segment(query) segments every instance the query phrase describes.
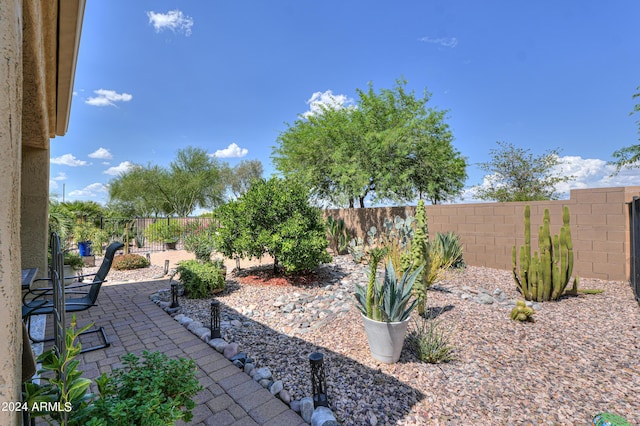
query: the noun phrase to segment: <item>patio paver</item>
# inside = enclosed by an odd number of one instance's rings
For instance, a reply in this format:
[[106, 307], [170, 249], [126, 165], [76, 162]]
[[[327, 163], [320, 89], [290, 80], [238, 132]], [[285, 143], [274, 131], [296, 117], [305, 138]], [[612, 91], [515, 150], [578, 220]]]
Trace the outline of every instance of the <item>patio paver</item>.
[[[99, 373], [108, 372], [121, 366], [120, 357], [129, 351], [141, 357], [143, 350], [162, 352], [173, 358], [192, 358], [199, 368], [197, 376], [204, 389], [195, 398], [197, 405], [193, 412], [193, 425], [268, 425], [301, 426], [307, 424], [300, 416], [258, 384], [214, 349], [194, 335], [158, 307], [148, 297], [157, 289], [169, 287], [166, 280], [144, 282], [104, 283], [98, 301], [99, 306], [77, 314], [77, 321], [80, 326], [92, 321], [104, 327], [112, 346], [108, 348], [84, 354], [79, 357], [81, 362], [79, 369], [83, 371], [85, 377], [96, 379]], [[92, 343], [84, 335], [81, 341], [85, 346]], [[52, 333], [48, 323], [48, 334]]]

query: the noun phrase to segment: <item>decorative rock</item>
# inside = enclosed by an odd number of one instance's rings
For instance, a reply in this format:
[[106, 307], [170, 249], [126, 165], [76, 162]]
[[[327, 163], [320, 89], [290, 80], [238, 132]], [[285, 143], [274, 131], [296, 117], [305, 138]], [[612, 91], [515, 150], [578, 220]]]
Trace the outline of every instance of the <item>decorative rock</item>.
[[228, 344], [224, 339], [218, 338], [214, 338], [216, 339], [211, 339], [208, 343], [210, 346], [214, 348], [217, 352], [222, 353], [223, 353]]
[[209, 328], [205, 327], [199, 327], [192, 330], [190, 330], [193, 334], [197, 335], [200, 339], [206, 342], [210, 339], [211, 332], [210, 332]]
[[246, 362], [244, 366], [244, 371], [245, 373], [250, 375], [250, 377], [252, 372], [255, 368], [255, 366], [253, 363], [247, 362]]
[[203, 327], [203, 324], [199, 321], [193, 321], [188, 324], [187, 329], [192, 332], [196, 329], [199, 328]]
[[223, 354], [225, 358], [230, 359], [238, 353], [239, 349], [239, 347], [238, 343], [232, 342], [234, 343], [229, 343], [224, 349]]
[[[315, 409], [312, 414], [311, 419], [311, 426], [337, 426], [338, 424], [333, 413], [329, 408], [320, 406]], [[376, 423], [370, 423], [373, 425], [377, 424], [377, 420]]]
[[240, 352], [234, 356], [229, 360], [233, 362], [235, 361], [239, 361], [244, 365], [247, 359], [247, 354], [244, 352]]
[[240, 361], [238, 360], [234, 360], [236, 361], [232, 361], [233, 365], [234, 365], [239, 368], [242, 369], [244, 368], [244, 364]]
[[275, 395], [279, 394], [283, 389], [283, 384], [281, 380], [276, 380], [278, 381], [273, 382], [270, 387], [269, 389], [272, 394]]
[[184, 316], [178, 320], [180, 324], [186, 327], [188, 327], [189, 324], [193, 322], [193, 319], [192, 319], [188, 317]]
[[288, 391], [283, 389], [279, 392], [278, 396], [284, 403], [289, 404], [292, 402], [291, 399], [291, 397]]
[[305, 397], [300, 400], [300, 412], [303, 419], [305, 421], [310, 424], [314, 410], [314, 406], [313, 401], [311, 397]]
[[[300, 413], [301, 409], [301, 404], [299, 400], [292, 400], [289, 405], [292, 410], [297, 413]], [[285, 392], [287, 391], [282, 391]]]
[[256, 381], [259, 381], [263, 379], [269, 379], [272, 377], [272, 373], [268, 367], [263, 367], [255, 370], [255, 374], [252, 378]]
[[494, 298], [489, 295], [485, 293], [479, 293], [476, 299], [478, 303], [483, 304], [493, 304], [494, 302]]
[[262, 379], [257, 382], [264, 388], [266, 389], [270, 389], [269, 388], [273, 382], [269, 379]]

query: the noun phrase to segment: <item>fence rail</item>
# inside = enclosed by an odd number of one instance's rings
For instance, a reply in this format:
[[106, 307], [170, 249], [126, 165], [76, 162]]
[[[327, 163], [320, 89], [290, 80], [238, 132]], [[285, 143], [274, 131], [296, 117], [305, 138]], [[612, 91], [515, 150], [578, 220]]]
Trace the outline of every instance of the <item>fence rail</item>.
[[630, 281], [636, 299], [640, 304], [640, 197], [634, 196], [630, 204], [630, 215], [631, 255], [630, 268], [631, 266]]

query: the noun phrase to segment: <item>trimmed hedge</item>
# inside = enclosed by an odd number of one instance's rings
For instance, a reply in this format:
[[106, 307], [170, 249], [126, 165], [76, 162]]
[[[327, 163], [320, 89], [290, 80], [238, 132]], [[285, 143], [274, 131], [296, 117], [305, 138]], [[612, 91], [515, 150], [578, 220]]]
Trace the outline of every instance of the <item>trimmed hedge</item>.
[[224, 270], [214, 263], [210, 262], [201, 262], [197, 260], [188, 260], [179, 262], [176, 271], [180, 276], [180, 280], [184, 287], [185, 295], [190, 298], [200, 299], [210, 297], [214, 291], [224, 289], [225, 285], [225, 281]]
[[140, 255], [133, 254], [116, 255], [113, 260], [112, 267], [117, 270], [129, 270], [143, 268], [150, 266], [148, 260], [144, 257]]

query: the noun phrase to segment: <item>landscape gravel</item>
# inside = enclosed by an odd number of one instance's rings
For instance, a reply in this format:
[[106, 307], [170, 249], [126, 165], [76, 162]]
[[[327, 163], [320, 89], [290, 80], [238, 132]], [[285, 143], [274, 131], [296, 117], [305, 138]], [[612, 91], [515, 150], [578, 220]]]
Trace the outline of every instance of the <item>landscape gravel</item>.
[[[510, 310], [518, 296], [511, 272], [480, 267], [471, 267], [451, 272], [428, 292], [429, 311], [449, 335], [455, 350], [456, 360], [443, 364], [421, 363], [405, 345], [400, 361], [389, 366], [371, 358], [360, 315], [353, 302], [352, 294], [355, 284], [366, 284], [367, 266], [354, 264], [349, 256], [337, 256], [331, 264], [323, 265], [317, 273], [318, 282], [295, 285], [241, 284], [242, 278], [229, 271], [226, 290], [216, 297], [222, 303], [223, 338], [251, 356], [257, 367], [267, 367], [295, 402], [311, 394], [308, 355], [318, 350], [324, 356], [330, 406], [339, 421], [346, 425], [443, 425], [510, 424], [586, 425], [599, 412], [611, 412], [624, 417], [633, 425], [640, 424], [640, 307], [628, 282], [580, 279], [580, 288], [604, 289], [602, 294], [564, 298], [560, 301], [535, 304], [535, 323], [517, 323], [508, 318]], [[180, 299], [181, 313], [205, 325], [209, 324], [210, 300]], [[162, 268], [153, 266], [136, 272], [111, 271], [109, 280], [131, 280], [150, 279], [162, 274]]]

